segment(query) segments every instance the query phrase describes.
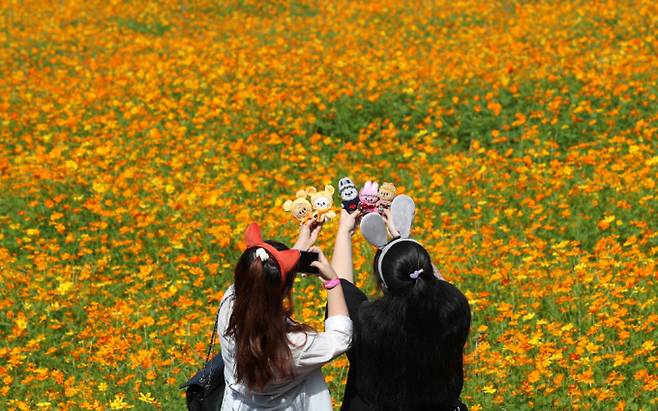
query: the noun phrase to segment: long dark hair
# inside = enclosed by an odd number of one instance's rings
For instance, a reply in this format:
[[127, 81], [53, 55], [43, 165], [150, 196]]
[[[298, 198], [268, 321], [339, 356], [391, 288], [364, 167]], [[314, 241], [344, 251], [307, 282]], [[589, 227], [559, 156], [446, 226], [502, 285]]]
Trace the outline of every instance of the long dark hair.
[[[447, 404], [458, 398], [463, 386], [463, 350], [469, 331], [471, 318], [468, 300], [456, 287], [435, 277], [429, 253], [420, 245], [411, 241], [402, 241], [393, 245], [384, 255], [381, 267], [386, 286], [383, 297], [362, 306], [359, 315], [360, 330], [355, 341], [362, 371], [365, 377], [358, 379], [362, 393], [374, 393], [374, 398], [368, 398], [382, 410], [419, 410], [434, 409], [441, 404]], [[375, 276], [379, 279], [378, 264], [382, 252], [377, 252], [374, 263]], [[410, 274], [419, 269], [423, 270], [417, 279], [410, 278]]]
[[[232, 312], [226, 334], [235, 338], [236, 348], [236, 380], [243, 382], [252, 390], [262, 389], [267, 383], [276, 378], [286, 378], [292, 375], [291, 351], [286, 333], [298, 331], [310, 331], [309, 327], [293, 322], [291, 318], [294, 308], [292, 300], [292, 285], [295, 277], [294, 273], [287, 273], [285, 284], [281, 282], [281, 272], [272, 255], [268, 252], [270, 258], [263, 262], [256, 255], [256, 246], [244, 251], [239, 259], [235, 269], [235, 298]], [[269, 240], [265, 241], [280, 251], [289, 248], [281, 243]]]

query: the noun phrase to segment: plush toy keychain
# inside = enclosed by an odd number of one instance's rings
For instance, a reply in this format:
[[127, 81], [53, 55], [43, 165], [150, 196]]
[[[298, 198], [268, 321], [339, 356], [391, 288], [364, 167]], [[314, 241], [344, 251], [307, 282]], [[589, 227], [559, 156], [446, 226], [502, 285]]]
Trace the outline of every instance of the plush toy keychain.
[[385, 210], [389, 209], [392, 201], [395, 197], [397, 193], [396, 187], [391, 183], [385, 182], [380, 185], [378, 193], [379, 197], [377, 204], [379, 214], [384, 215]]
[[283, 206], [284, 210], [289, 212], [299, 221], [300, 225], [306, 223], [312, 216], [312, 204], [307, 200], [308, 193], [304, 190], [299, 190], [296, 194], [296, 198], [294, 201], [290, 200], [286, 201]]
[[376, 182], [366, 181], [359, 194], [359, 208], [362, 212], [364, 214], [377, 211], [377, 203], [379, 199], [378, 190], [378, 183]]
[[318, 191], [313, 187], [309, 187], [306, 191], [310, 196], [313, 209], [314, 210], [313, 215], [318, 223], [323, 223], [335, 217], [336, 213], [332, 210], [334, 187], [330, 185], [326, 185], [323, 191]]
[[358, 195], [358, 191], [356, 187], [349, 177], [345, 177], [340, 179], [338, 184], [339, 190], [340, 195], [343, 208], [350, 214], [354, 212], [358, 209], [359, 201]]

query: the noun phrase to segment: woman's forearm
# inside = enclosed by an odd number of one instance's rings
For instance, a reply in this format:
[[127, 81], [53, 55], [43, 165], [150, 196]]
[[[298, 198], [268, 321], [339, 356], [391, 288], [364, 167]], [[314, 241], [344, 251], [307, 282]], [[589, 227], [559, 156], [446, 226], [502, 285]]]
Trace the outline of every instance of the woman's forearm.
[[344, 279], [352, 283], [354, 282], [353, 277], [352, 246], [352, 238], [351, 233], [347, 230], [339, 228], [336, 237], [333, 255], [331, 263], [339, 278]]
[[342, 287], [339, 283], [338, 285], [332, 288], [327, 290], [327, 317], [331, 317], [337, 315], [342, 315], [349, 316], [349, 314], [345, 300], [343, 291]]

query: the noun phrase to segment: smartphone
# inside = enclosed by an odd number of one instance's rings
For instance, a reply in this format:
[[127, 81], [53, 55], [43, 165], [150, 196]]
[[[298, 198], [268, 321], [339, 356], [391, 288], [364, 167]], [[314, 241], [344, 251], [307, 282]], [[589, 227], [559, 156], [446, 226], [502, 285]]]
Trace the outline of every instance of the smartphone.
[[311, 266], [311, 262], [318, 261], [319, 257], [318, 253], [314, 252], [300, 251], [300, 258], [297, 267], [297, 271], [303, 273], [315, 274], [319, 274], [319, 270], [316, 266]]

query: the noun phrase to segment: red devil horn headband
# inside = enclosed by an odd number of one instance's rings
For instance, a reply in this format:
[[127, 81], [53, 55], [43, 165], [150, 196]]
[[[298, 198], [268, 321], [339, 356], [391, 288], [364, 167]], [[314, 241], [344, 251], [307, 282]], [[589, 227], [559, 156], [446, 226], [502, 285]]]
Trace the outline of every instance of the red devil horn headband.
[[291, 249], [280, 251], [275, 248], [271, 245], [264, 242], [261, 235], [260, 227], [256, 223], [252, 223], [247, 228], [245, 234], [245, 240], [247, 248], [259, 247], [264, 249], [271, 254], [278, 265], [281, 272], [281, 278], [282, 284], [285, 283], [287, 274], [291, 273], [296, 267], [300, 257], [300, 250]]

